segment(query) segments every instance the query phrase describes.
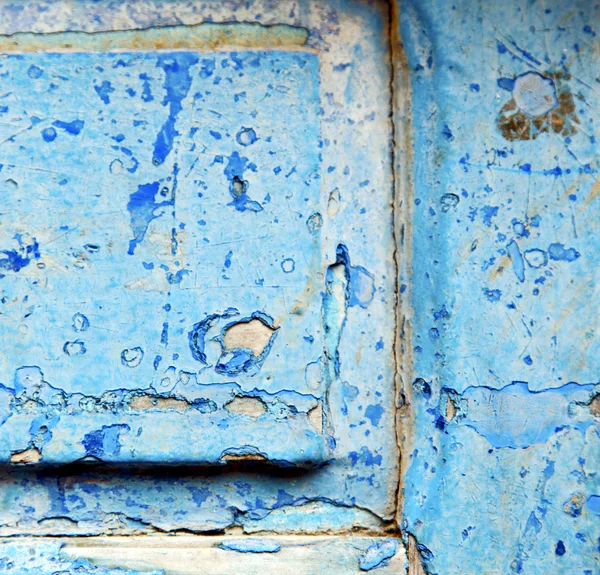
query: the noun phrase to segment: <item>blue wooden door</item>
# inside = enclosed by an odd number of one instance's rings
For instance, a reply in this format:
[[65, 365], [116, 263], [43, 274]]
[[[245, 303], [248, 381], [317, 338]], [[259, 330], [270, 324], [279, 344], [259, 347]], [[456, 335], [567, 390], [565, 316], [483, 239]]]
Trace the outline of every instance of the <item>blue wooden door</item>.
[[179, 574], [489, 574], [600, 573], [596, 266], [599, 7], [587, 0], [534, 2], [334, 0], [130, 1], [57, 1], [0, 3], [0, 496], [0, 573]]

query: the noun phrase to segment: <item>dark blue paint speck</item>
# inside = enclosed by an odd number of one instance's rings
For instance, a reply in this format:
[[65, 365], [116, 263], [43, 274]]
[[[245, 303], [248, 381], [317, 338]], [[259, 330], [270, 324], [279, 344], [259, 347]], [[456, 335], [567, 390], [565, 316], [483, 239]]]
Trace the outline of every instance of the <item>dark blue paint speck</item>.
[[99, 85], [94, 85], [94, 89], [102, 101], [106, 104], [110, 104], [110, 94], [114, 92], [115, 90], [110, 82], [105, 80]]
[[51, 127], [47, 128], [45, 128], [41, 133], [43, 140], [47, 142], [51, 142], [55, 140], [57, 136], [57, 133], [55, 129]]

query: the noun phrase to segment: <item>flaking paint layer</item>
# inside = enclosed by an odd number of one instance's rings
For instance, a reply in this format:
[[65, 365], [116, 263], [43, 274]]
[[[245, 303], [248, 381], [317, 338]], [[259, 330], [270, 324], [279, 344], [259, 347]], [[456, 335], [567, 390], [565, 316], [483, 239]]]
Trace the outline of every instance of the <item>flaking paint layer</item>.
[[597, 67], [599, 6], [593, 2], [552, 2], [523, 4], [506, 0], [499, 2], [402, 2], [398, 23], [410, 81], [412, 163], [409, 184], [404, 188], [413, 214], [410, 282], [410, 339], [406, 343], [413, 367], [407, 391], [413, 427], [404, 454], [402, 528], [412, 535], [427, 573], [532, 573], [569, 573], [587, 575], [598, 572], [600, 532], [597, 513], [599, 428], [594, 406], [598, 392], [597, 283], [598, 158], [597, 153]]

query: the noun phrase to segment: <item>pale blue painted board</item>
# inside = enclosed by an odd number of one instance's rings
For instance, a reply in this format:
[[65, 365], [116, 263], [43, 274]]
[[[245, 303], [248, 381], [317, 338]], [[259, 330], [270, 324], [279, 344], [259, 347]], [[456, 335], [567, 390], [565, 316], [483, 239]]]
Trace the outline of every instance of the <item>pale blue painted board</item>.
[[[0, 268], [3, 293], [0, 335], [7, 343], [0, 367], [5, 399], [1, 440], [3, 458], [34, 445], [42, 454], [42, 462], [60, 463], [91, 455], [105, 461], [190, 462], [215, 463], [228, 447], [261, 454], [273, 461], [323, 461], [327, 446], [304, 416], [287, 418], [269, 432], [222, 409], [227, 400], [243, 393], [266, 396], [279, 392], [283, 410], [306, 413], [325, 392], [306, 380], [307, 365], [317, 364], [322, 354], [321, 301], [320, 200], [318, 58], [309, 52], [251, 51], [208, 54], [185, 52], [131, 54], [47, 54], [8, 56], [0, 63], [4, 87], [2, 181], [6, 195], [2, 219]], [[226, 328], [254, 320], [273, 330], [261, 353], [239, 346], [229, 350], [223, 340]], [[140, 392], [192, 402], [189, 414], [130, 411], [127, 399]], [[194, 445], [179, 454], [169, 446], [179, 442]], [[287, 432], [297, 444], [287, 456], [288, 445]], [[276, 414], [262, 417], [272, 423]]]

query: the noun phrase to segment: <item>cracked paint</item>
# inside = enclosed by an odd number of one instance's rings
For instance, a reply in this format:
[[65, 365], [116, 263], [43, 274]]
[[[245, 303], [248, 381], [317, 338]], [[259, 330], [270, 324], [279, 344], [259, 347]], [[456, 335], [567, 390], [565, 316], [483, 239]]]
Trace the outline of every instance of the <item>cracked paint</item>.
[[[292, 47], [305, 45], [308, 39], [308, 30], [302, 27], [283, 24], [264, 25], [259, 22], [203, 22], [198, 24], [153, 26], [146, 28], [114, 30], [82, 31], [65, 31], [46, 33], [18, 32], [0, 35], [0, 52], [5, 53], [72, 51], [99, 52], [121, 51], [129, 49], [139, 50], [166, 49], [205, 51], [229, 45], [247, 47], [267, 46], [272, 47]], [[111, 90], [109, 82], [105, 81], [101, 84], [102, 97], [106, 104]], [[41, 75], [37, 68], [29, 74]]]

